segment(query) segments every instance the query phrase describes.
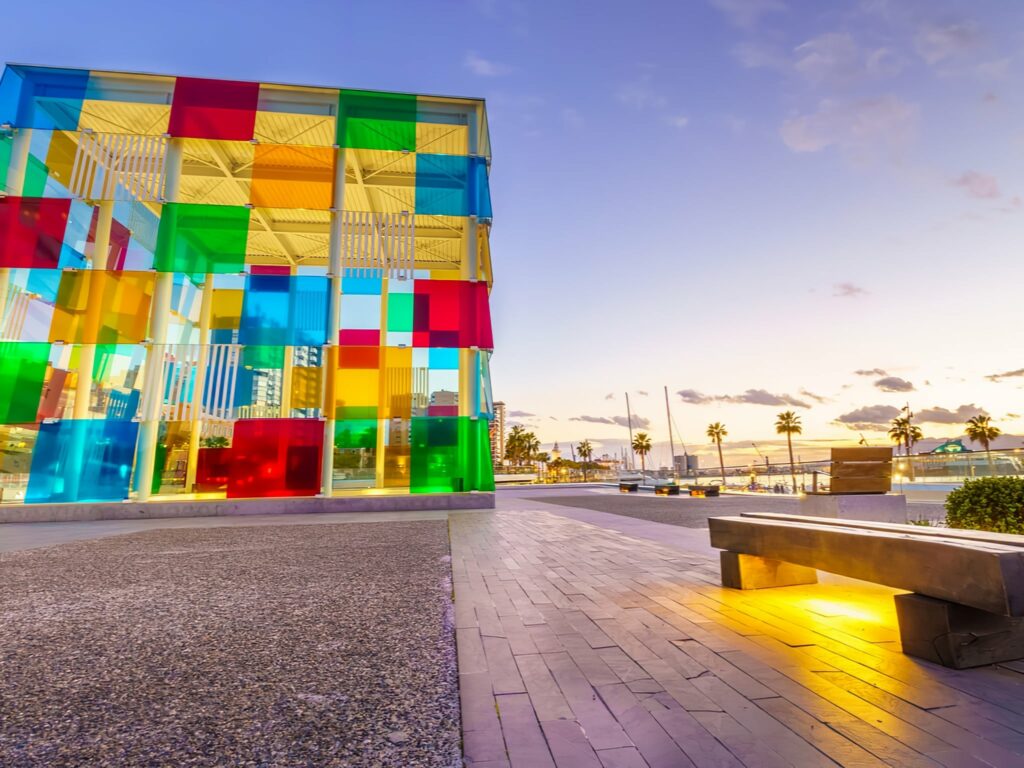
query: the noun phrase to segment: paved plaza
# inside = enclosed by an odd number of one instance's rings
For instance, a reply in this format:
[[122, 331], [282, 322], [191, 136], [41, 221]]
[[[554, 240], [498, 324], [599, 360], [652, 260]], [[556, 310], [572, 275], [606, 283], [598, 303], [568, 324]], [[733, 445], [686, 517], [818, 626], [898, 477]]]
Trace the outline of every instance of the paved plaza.
[[717, 560], [703, 528], [651, 521], [635, 511], [651, 503], [694, 520], [718, 501], [759, 510], [772, 501], [746, 497], [700, 500], [633, 498], [582, 489], [499, 492], [498, 510], [385, 516], [349, 515], [4, 526], [0, 536], [15, 551], [0, 554], [0, 765], [133, 765], [418, 766], [652, 768], [675, 766], [1024, 766], [1024, 663], [955, 672], [901, 654], [890, 589], [827, 576], [821, 584], [747, 593], [720, 588]]

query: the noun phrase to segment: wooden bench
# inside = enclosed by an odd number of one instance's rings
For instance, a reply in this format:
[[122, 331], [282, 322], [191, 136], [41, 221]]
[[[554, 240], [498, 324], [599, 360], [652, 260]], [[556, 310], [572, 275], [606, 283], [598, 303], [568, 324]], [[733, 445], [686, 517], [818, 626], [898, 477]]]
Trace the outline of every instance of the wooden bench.
[[749, 589], [816, 583], [819, 570], [911, 592], [894, 596], [903, 652], [958, 669], [1024, 658], [1024, 536], [918, 526], [750, 512], [741, 516], [709, 518], [711, 546], [721, 549], [722, 586]]

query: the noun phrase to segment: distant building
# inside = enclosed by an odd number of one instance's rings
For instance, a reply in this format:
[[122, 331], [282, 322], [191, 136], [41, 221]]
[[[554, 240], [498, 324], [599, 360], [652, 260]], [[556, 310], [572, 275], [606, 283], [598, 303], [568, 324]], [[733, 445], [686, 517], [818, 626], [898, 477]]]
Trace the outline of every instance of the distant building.
[[490, 426], [490, 435], [491, 449], [493, 465], [496, 467], [502, 466], [504, 459], [506, 442], [505, 438], [506, 430], [506, 404], [501, 401], [493, 402], [494, 416]]
[[556, 461], [561, 459], [562, 453], [559, 446], [557, 440], [553, 445], [553, 446], [549, 453], [551, 461]]

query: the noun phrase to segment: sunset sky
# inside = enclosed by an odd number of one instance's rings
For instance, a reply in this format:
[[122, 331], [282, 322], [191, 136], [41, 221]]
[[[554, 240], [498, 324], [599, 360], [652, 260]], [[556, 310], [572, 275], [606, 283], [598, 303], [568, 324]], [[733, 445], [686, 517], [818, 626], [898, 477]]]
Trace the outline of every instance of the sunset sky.
[[1006, 433], [1024, 434], [1024, 307], [1024, 4], [998, 0], [849, 0], [696, 0], [653, 2], [486, 0], [322, 2], [262, 2], [211, 4], [191, 0], [159, 5], [131, 2], [15, 4], [6, 9], [2, 57], [8, 61], [487, 97], [493, 146], [494, 394], [544, 442], [587, 439], [613, 449], [626, 437], [624, 391], [658, 443], [667, 439], [662, 386], [668, 386], [676, 422], [689, 449], [709, 451], [704, 430], [712, 420], [726, 423], [735, 460], [772, 447], [775, 414], [792, 407], [804, 421], [803, 458], [813, 458], [834, 440], [884, 442], [883, 426], [908, 402], [928, 438], [960, 435], [963, 419], [984, 410]]

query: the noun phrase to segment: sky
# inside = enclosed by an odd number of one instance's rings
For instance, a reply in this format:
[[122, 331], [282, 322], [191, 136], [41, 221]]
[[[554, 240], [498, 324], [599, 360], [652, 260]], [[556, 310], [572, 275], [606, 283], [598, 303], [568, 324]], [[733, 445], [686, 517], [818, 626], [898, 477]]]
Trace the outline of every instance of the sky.
[[181, 0], [171, 4], [92, 2], [17, 3], [6, 9], [0, 55], [6, 61], [454, 95], [486, 97], [492, 139], [494, 395], [545, 444], [591, 439], [600, 454], [625, 442], [626, 391], [638, 424], [655, 440], [654, 463], [668, 461], [664, 387], [668, 389], [677, 435], [690, 452], [712, 455], [704, 430], [714, 420], [726, 424], [729, 463], [782, 450], [773, 425], [780, 410], [796, 410], [805, 428], [796, 450], [806, 460], [841, 442], [884, 444], [886, 423], [908, 403], [928, 439], [959, 436], [966, 417], [984, 412], [1007, 433], [1000, 447], [1024, 444], [1024, 342], [1021, 337], [1024, 272], [1024, 4], [1002, 0], [693, 0], [618, 2], [603, 0], [483, 0], [215, 3]]

